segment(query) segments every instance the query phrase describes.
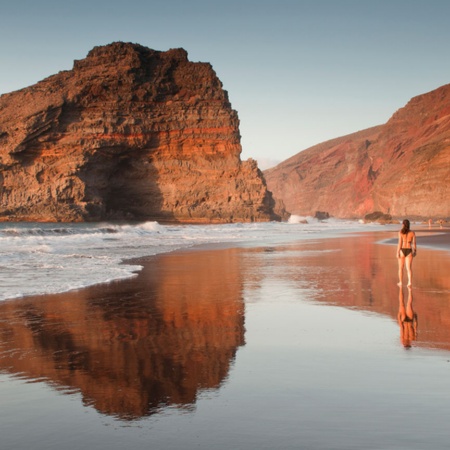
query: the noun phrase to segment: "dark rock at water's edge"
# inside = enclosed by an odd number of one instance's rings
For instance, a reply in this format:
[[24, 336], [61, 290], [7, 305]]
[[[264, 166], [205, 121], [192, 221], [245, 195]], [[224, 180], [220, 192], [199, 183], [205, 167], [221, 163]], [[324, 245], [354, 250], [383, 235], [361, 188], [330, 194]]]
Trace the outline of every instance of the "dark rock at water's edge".
[[328, 212], [320, 211], [316, 211], [314, 217], [319, 220], [326, 220], [330, 218], [330, 216]]
[[281, 218], [273, 212], [274, 202], [255, 161], [240, 161], [241, 148], [238, 117], [210, 64], [189, 62], [185, 49], [176, 49], [160, 52], [135, 44], [118, 42], [94, 48], [85, 59], [75, 62], [72, 70], [61, 72], [27, 88], [0, 97], [0, 220], [27, 221], [79, 221], [115, 219], [203, 223], [214, 222], [267, 221]]
[[393, 221], [392, 216], [389, 214], [384, 213], [379, 211], [375, 211], [375, 212], [365, 215], [364, 220], [367, 222], [375, 222], [388, 223], [392, 223]]

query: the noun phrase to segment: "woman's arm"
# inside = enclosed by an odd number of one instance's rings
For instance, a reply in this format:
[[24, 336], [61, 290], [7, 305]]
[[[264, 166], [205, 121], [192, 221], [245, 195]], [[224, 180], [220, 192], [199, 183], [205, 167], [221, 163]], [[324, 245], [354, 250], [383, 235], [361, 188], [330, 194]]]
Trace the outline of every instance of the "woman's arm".
[[399, 231], [398, 237], [397, 254], [397, 258], [400, 258], [400, 252], [402, 240], [401, 235], [401, 234]]
[[413, 233], [413, 239], [412, 237], [411, 247], [413, 251], [413, 256], [415, 256], [417, 251], [416, 238], [416, 236], [414, 232]]

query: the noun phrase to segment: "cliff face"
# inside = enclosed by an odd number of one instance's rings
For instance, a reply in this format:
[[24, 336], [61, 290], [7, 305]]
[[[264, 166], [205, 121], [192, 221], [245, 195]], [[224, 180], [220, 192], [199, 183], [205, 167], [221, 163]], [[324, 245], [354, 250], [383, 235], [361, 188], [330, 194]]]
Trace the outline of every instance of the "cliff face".
[[329, 141], [301, 152], [272, 169], [265, 171], [268, 188], [273, 192], [274, 197], [283, 200], [287, 210], [293, 214], [314, 215], [315, 211], [326, 211], [337, 217], [357, 218], [374, 211], [388, 213], [395, 217], [450, 217], [450, 182], [450, 85], [446, 85], [434, 91], [414, 98], [403, 108], [396, 112], [386, 124]]
[[263, 221], [272, 219], [272, 198], [254, 161], [241, 162], [239, 120], [210, 64], [189, 62], [185, 51], [181, 49], [158, 52], [136, 44], [115, 43], [106, 46], [94, 48], [83, 61], [75, 61], [73, 69], [50, 77], [30, 87], [0, 97], [0, 220], [75, 221], [113, 219], [143, 219], [192, 222]]

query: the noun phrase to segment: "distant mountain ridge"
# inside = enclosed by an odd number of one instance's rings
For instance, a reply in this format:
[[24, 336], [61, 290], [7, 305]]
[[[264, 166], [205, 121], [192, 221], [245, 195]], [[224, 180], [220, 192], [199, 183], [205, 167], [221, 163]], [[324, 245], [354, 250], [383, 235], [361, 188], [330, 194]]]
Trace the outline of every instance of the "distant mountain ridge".
[[333, 216], [343, 218], [360, 218], [369, 213], [379, 211], [396, 217], [429, 218], [446, 218], [450, 216], [450, 83], [430, 92], [413, 98], [393, 115], [387, 123], [328, 141], [305, 150], [274, 167], [264, 172], [267, 184], [275, 199], [281, 200], [291, 214], [314, 215], [316, 211], [325, 211]]

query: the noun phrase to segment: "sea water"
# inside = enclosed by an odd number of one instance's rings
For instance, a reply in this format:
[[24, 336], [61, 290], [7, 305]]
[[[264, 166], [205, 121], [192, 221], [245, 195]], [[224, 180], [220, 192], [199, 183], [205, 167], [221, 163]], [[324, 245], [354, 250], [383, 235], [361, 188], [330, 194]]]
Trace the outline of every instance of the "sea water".
[[0, 300], [10, 299], [32, 295], [58, 293], [135, 276], [142, 269], [139, 264], [128, 262], [133, 259], [189, 248], [197, 245], [223, 243], [241, 245], [262, 245], [295, 241], [305, 239], [317, 239], [331, 237], [340, 233], [357, 232], [380, 227], [380, 225], [333, 219], [321, 221], [311, 218], [292, 216], [289, 222], [247, 223], [212, 225], [163, 225], [153, 221], [141, 223], [85, 223], [81, 224], [41, 223], [0, 223]]
[[[153, 449], [176, 450], [300, 450], [447, 449], [450, 410], [450, 342], [447, 311], [450, 300], [446, 282], [449, 255], [424, 248], [414, 263], [417, 283], [412, 291], [397, 286], [395, 248], [374, 243], [396, 234], [398, 228], [330, 220], [322, 223], [308, 218], [308, 223], [269, 223], [198, 226], [168, 226], [155, 223], [62, 225], [4, 224], [1, 230], [2, 286], [8, 281], [11, 295], [25, 295], [26, 288], [38, 292], [56, 291], [139, 274], [137, 278], [93, 287], [63, 295], [0, 301], [0, 446], [1, 450], [48, 449], [132, 450]], [[418, 327], [415, 339], [405, 345], [403, 326], [398, 323], [399, 302], [413, 295]], [[173, 250], [214, 243], [226, 243], [223, 249], [167, 253]], [[141, 267], [127, 262], [129, 258], [164, 252]]]

